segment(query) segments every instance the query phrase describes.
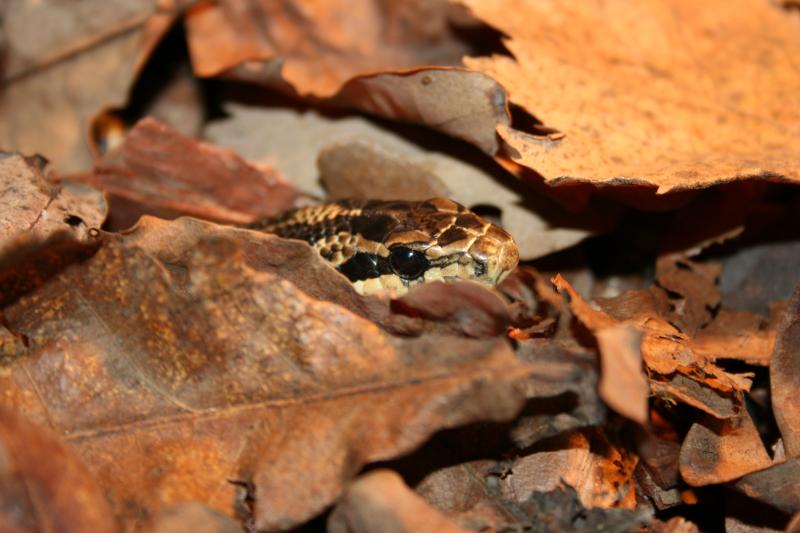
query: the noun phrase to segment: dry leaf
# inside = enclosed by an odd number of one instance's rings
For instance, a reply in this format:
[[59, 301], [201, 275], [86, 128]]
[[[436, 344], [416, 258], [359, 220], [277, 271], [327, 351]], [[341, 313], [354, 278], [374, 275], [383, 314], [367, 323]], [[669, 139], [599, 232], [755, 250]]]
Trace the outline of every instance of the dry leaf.
[[412, 316], [419, 316], [429, 321], [441, 322], [448, 332], [477, 338], [498, 335], [504, 333], [511, 320], [507, 306], [498, 294], [475, 282], [465, 282], [454, 284], [446, 284], [440, 281], [427, 284], [419, 290], [413, 290], [391, 303], [394, 312]]
[[171, 533], [179, 531], [190, 531], [194, 533], [241, 533], [242, 529], [236, 522], [222, 514], [199, 503], [182, 503], [167, 507], [158, 514], [150, 531], [154, 533]]
[[647, 379], [643, 371], [641, 348], [642, 332], [631, 325], [620, 325], [598, 330], [596, 334], [601, 360], [601, 378], [598, 389], [600, 396], [606, 404], [620, 414], [644, 426], [648, 423], [648, 398], [650, 391]]
[[776, 335], [776, 325], [774, 320], [768, 320], [758, 315], [745, 311], [738, 311], [722, 308], [709, 326], [700, 330], [692, 341], [692, 347], [695, 352], [712, 360], [721, 359], [731, 359], [740, 360], [754, 365], [765, 366], [769, 365], [773, 352]]
[[386, 73], [358, 77], [346, 83], [339, 93], [332, 98], [333, 103], [366, 111], [382, 117], [411, 122], [424, 125], [473, 144], [487, 154], [494, 155], [499, 150], [499, 142], [494, 130], [496, 124], [509, 125], [505, 89], [489, 76], [464, 69], [452, 69], [428, 68], [402, 74]]
[[70, 177], [104, 190], [113, 199], [118, 199], [128, 203], [126, 212], [119, 208], [114, 211], [116, 218], [110, 225], [115, 229], [130, 227], [142, 213], [157, 213], [163, 216], [189, 214], [223, 222], [246, 223], [276, 215], [293, 207], [297, 194], [294, 188], [277, 172], [252, 166], [232, 152], [192, 140], [154, 119], [147, 118], [139, 122], [130, 133], [120, 149], [96, 165], [93, 173]]
[[797, 457], [788, 460], [771, 466], [763, 470], [746, 475], [734, 484], [735, 488], [750, 497], [765, 503], [786, 513], [794, 514], [800, 512], [800, 484], [796, 483], [800, 476], [800, 464]]
[[6, 407], [0, 407], [0, 526], [3, 531], [77, 531], [107, 532], [118, 531], [103, 493], [86, 468], [77, 460], [72, 451], [54, 435], [32, 424], [21, 415]]
[[324, 185], [330, 199], [357, 198], [368, 198], [390, 200], [426, 200], [430, 198], [452, 196], [451, 192], [439, 178], [425, 166], [413, 163], [383, 149], [379, 146], [362, 141], [339, 144], [323, 149], [318, 158], [320, 180]]
[[797, 391], [800, 386], [800, 287], [793, 295], [783, 321], [779, 327], [773, 356], [770, 362], [770, 390], [774, 415], [786, 450], [787, 457], [794, 457], [800, 454], [800, 407], [797, 400]]
[[331, 503], [342, 489], [342, 483], [366, 462], [386, 459], [410, 450], [438, 429], [482, 419], [504, 419], [514, 414], [522, 399], [514, 384], [532, 371], [516, 361], [503, 341], [473, 341], [435, 336], [403, 341], [384, 335], [376, 326], [336, 305], [314, 299], [272, 274], [249, 269], [236, 239], [220, 237], [201, 242], [172, 279], [165, 265], [136, 247], [108, 243], [79, 270], [69, 270], [4, 310], [7, 325], [29, 339], [28, 349], [3, 376], [4, 402], [61, 431], [87, 464], [107, 494], [118, 517], [125, 523], [137, 523], [164, 505], [175, 501], [200, 500], [232, 516], [233, 488], [226, 480], [241, 479], [255, 483], [255, 527], [267, 529], [285, 528], [304, 521]]
[[456, 525], [432, 507], [405, 485], [399, 475], [389, 470], [377, 470], [364, 475], [352, 483], [331, 515], [328, 521], [328, 531], [332, 533], [367, 533], [375, 531], [386, 531], [394, 533], [439, 533], [464, 533], [468, 531]]
[[515, 460], [511, 468], [511, 473], [501, 481], [500, 490], [505, 498], [522, 504], [535, 493], [555, 490], [564, 484], [574, 488], [581, 503], [586, 507], [612, 507], [632, 509], [636, 506], [632, 475], [638, 459], [621, 447], [610, 442], [601, 431], [576, 431], [543, 443], [534, 452]]
[[478, 460], [437, 469], [425, 476], [423, 480], [415, 486], [415, 491], [433, 506], [441, 511], [463, 528], [475, 531], [490, 530], [499, 530], [511, 523], [517, 522], [517, 518], [504, 506], [505, 502], [497, 496], [498, 482], [502, 476], [508, 472], [507, 465], [499, 465], [493, 460]]
[[598, 1], [576, 4], [567, 1], [519, 3], [508, 1], [460, 0], [479, 18], [508, 36], [504, 43], [514, 56], [466, 57], [465, 65], [492, 77], [508, 89], [511, 102], [538, 118], [547, 128], [561, 132], [563, 137], [515, 130], [501, 123], [496, 130], [508, 145], [512, 159], [534, 170], [552, 182], [578, 180], [605, 185], [641, 185], [656, 188], [659, 193], [702, 187], [749, 177], [800, 180], [795, 154], [800, 150], [800, 78], [792, 58], [799, 54], [796, 17], [761, 0], [698, 3], [685, 0], [658, 2], [608, 4]]
[[383, 0], [332, 1], [309, 4], [288, 0], [276, 3], [257, 0], [226, 0], [218, 3], [203, 2], [188, 12], [186, 21], [189, 46], [195, 71], [201, 77], [225, 74], [278, 86], [285, 84], [300, 95], [329, 96], [336, 92], [344, 82], [360, 74], [426, 65], [457, 65], [463, 55], [469, 52], [469, 45], [460, 40], [452, 23], [465, 19], [443, 0], [418, 0], [400, 3]]
[[652, 533], [699, 533], [699, 530], [697, 526], [681, 517], [674, 517], [665, 522], [654, 521], [649, 530]]
[[43, 239], [57, 232], [65, 232], [71, 234], [76, 239], [85, 241], [89, 239], [89, 229], [99, 229], [106, 215], [106, 204], [101, 194], [97, 191], [84, 186], [74, 185], [56, 186], [46, 180], [35, 164], [18, 154], [0, 154], [0, 201], [3, 207], [0, 217], [0, 250], [14, 245], [15, 238]]
[[133, 80], [140, 72], [144, 62], [175, 17], [168, 5], [165, 11], [156, 13], [156, 3], [133, 0], [96, 1], [90, 0], [68, 4], [47, 0], [39, 2], [13, 0], [5, 4], [2, 15], [6, 32], [7, 51], [2, 76], [3, 99], [0, 103], [0, 147], [27, 153], [42, 153], [52, 160], [60, 173], [84, 171], [91, 163], [92, 157], [88, 140], [90, 119], [102, 108], [124, 105]]
[[748, 414], [744, 411], [734, 418], [718, 421], [710, 420], [704, 425], [697, 423], [693, 424], [682, 444], [680, 459], [680, 469], [682, 477], [689, 485], [698, 486], [722, 483], [736, 479], [750, 473], [770, 466], [771, 460], [766, 451], [757, 430]]
[[532, 517], [531, 523], [527, 526], [535, 531], [565, 533], [588, 533], [606, 528], [616, 531], [640, 531], [652, 521], [651, 513], [645, 507], [634, 510], [625, 508], [585, 507], [576, 496], [575, 491], [567, 487], [543, 493], [535, 493], [521, 507], [527, 515]]
[[690, 339], [661, 317], [658, 311], [658, 299], [653, 297], [652, 291], [630, 291], [615, 299], [602, 300], [603, 307], [614, 313], [613, 317], [605, 312], [593, 308], [581, 298], [562, 276], [556, 276], [553, 281], [558, 290], [567, 295], [570, 308], [574, 314], [593, 334], [621, 323], [631, 324], [641, 329], [644, 335], [641, 350], [645, 366], [649, 370], [650, 386], [653, 393], [669, 396], [704, 410], [710, 414], [723, 418], [734, 416], [738, 409], [739, 399], [730, 393], [749, 390], [750, 382], [747, 375], [738, 375], [727, 372], [692, 351]]

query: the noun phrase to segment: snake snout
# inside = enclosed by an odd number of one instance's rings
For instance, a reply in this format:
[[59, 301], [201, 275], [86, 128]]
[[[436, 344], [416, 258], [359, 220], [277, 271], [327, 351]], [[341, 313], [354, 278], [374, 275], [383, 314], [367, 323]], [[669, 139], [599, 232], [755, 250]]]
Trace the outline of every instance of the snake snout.
[[496, 285], [502, 281], [517, 265], [519, 261], [519, 253], [518, 248], [510, 234], [493, 224], [489, 229], [474, 242], [468, 251], [476, 262], [476, 278], [484, 282]]

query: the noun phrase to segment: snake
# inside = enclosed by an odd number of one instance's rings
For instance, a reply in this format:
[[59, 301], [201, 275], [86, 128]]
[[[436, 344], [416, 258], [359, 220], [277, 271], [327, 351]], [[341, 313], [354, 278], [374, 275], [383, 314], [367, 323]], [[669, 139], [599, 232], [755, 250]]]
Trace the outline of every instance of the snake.
[[499, 284], [518, 264], [520, 251], [509, 233], [452, 200], [445, 198], [433, 198], [423, 201], [351, 199], [298, 208], [273, 218], [250, 224], [249, 228], [286, 238], [306, 241], [326, 260], [351, 281], [356, 291], [363, 295], [388, 290], [400, 295], [417, 285], [432, 281], [472, 280], [491, 286]]

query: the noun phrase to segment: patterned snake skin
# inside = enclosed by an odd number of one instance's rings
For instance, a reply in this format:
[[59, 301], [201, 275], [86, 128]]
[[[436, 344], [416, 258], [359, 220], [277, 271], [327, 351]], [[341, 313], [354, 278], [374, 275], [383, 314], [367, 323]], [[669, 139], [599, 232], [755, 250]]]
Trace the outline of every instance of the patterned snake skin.
[[452, 281], [458, 279], [475, 280], [493, 286], [500, 282], [518, 264], [519, 254], [516, 244], [508, 233], [449, 199], [435, 198], [423, 202], [360, 200], [348, 200], [297, 209], [277, 218], [254, 223], [251, 228], [309, 242], [326, 259], [352, 281], [357, 291], [364, 294], [385, 290], [403, 293], [414, 285], [433, 280]]

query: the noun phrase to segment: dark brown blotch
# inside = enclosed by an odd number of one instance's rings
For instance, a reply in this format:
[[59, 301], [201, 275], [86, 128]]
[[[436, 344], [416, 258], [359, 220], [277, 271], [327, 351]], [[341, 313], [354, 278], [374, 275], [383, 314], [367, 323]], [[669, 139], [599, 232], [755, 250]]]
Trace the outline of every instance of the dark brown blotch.
[[466, 239], [468, 237], [468, 233], [462, 228], [458, 227], [453, 227], [444, 232], [437, 240], [438, 246], [446, 246], [454, 242]]
[[471, 213], [465, 213], [457, 216], [456, 225], [463, 228], [472, 229], [478, 229], [483, 228], [484, 222], [479, 219], [475, 214]]

